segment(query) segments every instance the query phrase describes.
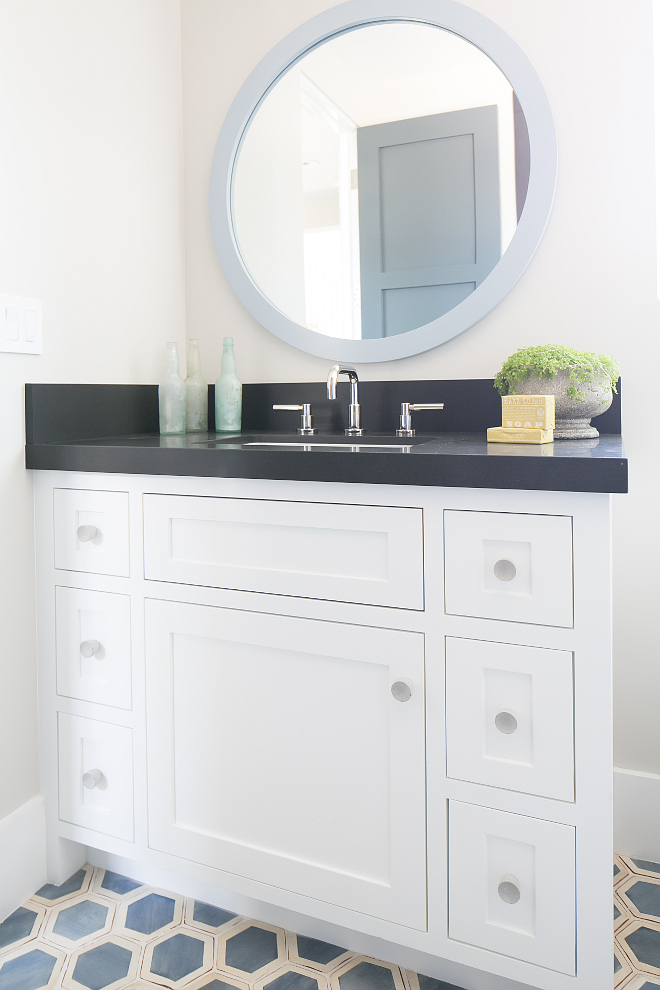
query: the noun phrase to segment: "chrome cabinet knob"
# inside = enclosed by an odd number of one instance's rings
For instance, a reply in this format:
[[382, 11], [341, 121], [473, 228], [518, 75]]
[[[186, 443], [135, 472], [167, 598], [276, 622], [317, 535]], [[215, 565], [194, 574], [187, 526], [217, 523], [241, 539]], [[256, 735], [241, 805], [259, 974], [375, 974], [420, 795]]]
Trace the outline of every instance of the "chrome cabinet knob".
[[98, 769], [93, 769], [82, 774], [82, 784], [86, 789], [91, 790], [98, 786], [103, 779], [103, 773]]
[[502, 710], [495, 717], [495, 726], [502, 734], [511, 734], [515, 732], [519, 726], [515, 715], [511, 712]]
[[493, 570], [496, 578], [502, 582], [508, 582], [514, 579], [516, 576], [517, 571], [514, 563], [507, 559], [499, 559], [494, 565]]
[[313, 435], [318, 432], [313, 426], [313, 419], [311, 413], [311, 403], [306, 403], [302, 404], [276, 404], [272, 406], [273, 410], [302, 411], [300, 427], [296, 430], [299, 435]]
[[400, 437], [409, 437], [414, 436], [416, 431], [412, 427], [412, 419], [411, 412], [421, 410], [440, 410], [444, 409], [444, 403], [418, 403], [414, 404], [405, 402], [401, 403], [400, 426], [396, 431], [396, 435]]
[[97, 527], [90, 525], [80, 525], [77, 530], [77, 537], [80, 542], [88, 542], [94, 539], [99, 533]]
[[516, 904], [520, 899], [521, 894], [519, 887], [515, 882], [508, 880], [503, 880], [497, 887], [498, 895], [502, 901], [508, 904]]
[[412, 683], [409, 679], [405, 678], [395, 681], [391, 686], [391, 694], [396, 701], [403, 703], [409, 701], [412, 696]]
[[80, 645], [80, 653], [85, 658], [90, 658], [98, 653], [101, 648], [101, 644], [95, 640], [85, 640]]

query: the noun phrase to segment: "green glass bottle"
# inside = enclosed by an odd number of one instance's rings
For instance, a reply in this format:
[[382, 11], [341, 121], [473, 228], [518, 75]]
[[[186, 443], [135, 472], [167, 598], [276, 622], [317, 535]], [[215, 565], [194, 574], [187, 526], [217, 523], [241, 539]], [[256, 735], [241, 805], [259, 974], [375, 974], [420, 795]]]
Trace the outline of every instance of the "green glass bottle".
[[159, 411], [159, 426], [161, 435], [180, 435], [186, 433], [186, 387], [179, 374], [179, 363], [176, 342], [168, 342], [166, 346], [166, 358], [164, 375], [158, 387]]
[[223, 350], [220, 377], [216, 380], [215, 391], [215, 402], [216, 432], [239, 432], [241, 428], [242, 398], [242, 385], [237, 376], [233, 342], [233, 337], [224, 337], [223, 342]]

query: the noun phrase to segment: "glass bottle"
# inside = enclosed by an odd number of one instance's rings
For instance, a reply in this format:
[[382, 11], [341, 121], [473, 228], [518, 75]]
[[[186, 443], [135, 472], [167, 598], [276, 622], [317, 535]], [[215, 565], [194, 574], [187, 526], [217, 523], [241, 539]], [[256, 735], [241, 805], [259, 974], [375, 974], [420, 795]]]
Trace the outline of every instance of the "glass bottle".
[[188, 343], [187, 360], [187, 376], [185, 380], [186, 394], [186, 432], [198, 433], [208, 431], [208, 386], [202, 375], [198, 339], [190, 339]]
[[236, 366], [233, 345], [233, 338], [226, 336], [223, 340], [223, 349], [221, 369], [221, 374], [215, 384], [215, 404], [216, 432], [238, 432], [241, 428], [242, 396], [242, 385], [236, 374]]
[[164, 435], [178, 435], [185, 434], [186, 428], [186, 386], [179, 374], [179, 362], [176, 342], [168, 342], [166, 346], [166, 355], [164, 375], [158, 387], [160, 433]]

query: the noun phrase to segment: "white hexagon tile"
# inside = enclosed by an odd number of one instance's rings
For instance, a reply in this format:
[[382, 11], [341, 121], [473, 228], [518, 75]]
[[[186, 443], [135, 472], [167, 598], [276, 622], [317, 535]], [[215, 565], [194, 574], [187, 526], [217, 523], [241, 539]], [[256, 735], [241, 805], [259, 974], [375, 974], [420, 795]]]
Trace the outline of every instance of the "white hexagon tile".
[[[58, 887], [46, 884], [0, 925], [0, 990], [138, 990], [285, 990], [460, 990], [448, 983], [348, 951], [343, 947], [235, 915], [225, 909], [151, 887], [113, 872], [85, 866]], [[660, 864], [617, 856], [614, 863], [614, 987], [618, 990], [652, 990], [660, 985]]]

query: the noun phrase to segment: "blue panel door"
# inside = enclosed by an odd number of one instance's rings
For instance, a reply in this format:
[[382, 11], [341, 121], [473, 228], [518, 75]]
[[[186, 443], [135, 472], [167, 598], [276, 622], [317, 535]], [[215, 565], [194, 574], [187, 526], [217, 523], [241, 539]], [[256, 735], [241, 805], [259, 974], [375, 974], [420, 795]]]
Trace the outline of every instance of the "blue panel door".
[[497, 106], [487, 106], [357, 128], [362, 334], [363, 339], [390, 336], [410, 331], [440, 317], [466, 298], [492, 270], [500, 256], [500, 214]]

